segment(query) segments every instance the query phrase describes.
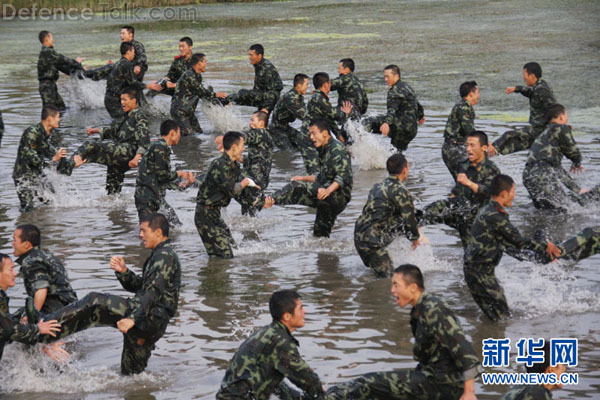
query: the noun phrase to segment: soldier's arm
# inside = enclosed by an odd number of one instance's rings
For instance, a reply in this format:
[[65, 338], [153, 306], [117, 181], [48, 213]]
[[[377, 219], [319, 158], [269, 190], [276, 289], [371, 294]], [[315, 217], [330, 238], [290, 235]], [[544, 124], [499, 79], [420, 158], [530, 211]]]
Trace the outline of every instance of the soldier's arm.
[[418, 240], [420, 236], [418, 228], [418, 222], [415, 214], [415, 210], [411, 196], [408, 192], [400, 189], [395, 192], [392, 201], [394, 201], [405, 226], [405, 234], [408, 240], [412, 242]]
[[306, 107], [303, 100], [302, 100], [300, 96], [296, 96], [293, 101], [288, 102], [287, 106], [290, 111], [296, 118], [296, 119], [303, 120], [305, 116], [306, 112]]
[[483, 180], [477, 183], [478, 185], [478, 189], [476, 193], [485, 195], [490, 196], [490, 188], [492, 179], [501, 173], [498, 167], [494, 164], [489, 166], [490, 168], [485, 175]]
[[546, 247], [546, 242], [541, 242], [527, 238], [521, 235], [520, 231], [511, 223], [507, 216], [505, 215], [494, 220], [493, 221], [495, 232], [499, 240], [503, 243], [505, 247], [510, 247], [520, 249], [527, 249], [535, 251], [545, 251]]
[[149, 166], [157, 178], [159, 184], [167, 184], [176, 181], [178, 178], [177, 170], [171, 169], [170, 162], [170, 157], [163, 153], [158, 151], [154, 151], [152, 155], [148, 155], [147, 151], [144, 156], [145, 157], [147, 156], [151, 158], [148, 160]]
[[[242, 191], [244, 187], [242, 186], [241, 182], [237, 182], [233, 179], [227, 177], [225, 173], [221, 170], [222, 165], [220, 169], [218, 165], [216, 168], [211, 168], [207, 174], [207, 178], [211, 177], [210, 178], [214, 183], [217, 186], [225, 193], [231, 197], [238, 196]], [[243, 173], [241, 177], [245, 176]]]
[[352, 168], [349, 153], [344, 149], [337, 149], [333, 155], [334, 165], [336, 174], [334, 178], [334, 182], [338, 183], [339, 187], [341, 188], [352, 185]]
[[141, 289], [143, 284], [143, 279], [128, 268], [127, 268], [125, 272], [114, 272], [117, 278], [125, 290], [130, 292], [135, 293]]
[[423, 119], [424, 117], [424, 109], [421, 104], [418, 100], [416, 100], [417, 106], [417, 111], [416, 116], [417, 114], [417, 121], [419, 121]]
[[311, 398], [316, 398], [323, 395], [323, 389], [322, 384], [318, 376], [302, 358], [299, 354], [297, 346], [292, 342], [287, 340], [278, 343], [274, 357], [274, 368], [278, 371], [306, 393]]
[[3, 341], [16, 341], [27, 344], [34, 344], [38, 341], [40, 333], [38, 326], [31, 324], [22, 324], [14, 320], [10, 314], [0, 311], [0, 339]]
[[115, 135], [117, 131], [118, 126], [119, 126], [121, 121], [120, 120], [114, 120], [108, 127], [104, 127], [100, 132], [100, 137], [102, 140], [107, 139], [112, 139]]
[[582, 157], [579, 149], [573, 137], [571, 127], [566, 125], [560, 126], [561, 131], [559, 135], [559, 140], [561, 153], [566, 157], [573, 162], [573, 164], [577, 167], [581, 166]]
[[556, 100], [551, 90], [543, 86], [540, 86], [535, 92], [534, 94], [539, 100], [542, 105], [543, 109], [547, 111], [548, 108], [552, 105], [556, 103]]
[[330, 81], [331, 83], [331, 91], [335, 91], [339, 90], [342, 84], [341, 79], [341, 77], [336, 77], [338, 78], [335, 78]]
[[178, 71], [177, 66], [177, 59], [173, 61], [166, 75], [172, 83], [176, 83], [178, 79], [177, 78]]
[[400, 92], [393, 87], [388, 93], [387, 104], [387, 111], [385, 121], [388, 125], [392, 125], [396, 123], [396, 111], [399, 110], [403, 102], [403, 98]]
[[58, 53], [54, 53], [56, 58], [55, 59], [56, 64], [58, 69], [65, 74], [69, 75], [78, 69], [83, 69], [82, 64], [77, 61], [73, 59]]
[[141, 113], [137, 113], [136, 120], [134, 136], [138, 142], [138, 147], [135, 154], [144, 154], [146, 150], [150, 144], [150, 139], [148, 126], [148, 122], [145, 116]]
[[201, 98], [208, 100], [213, 101], [216, 99], [216, 95], [214, 91], [209, 87], [205, 87], [202, 82], [197, 81], [199, 80], [194, 79], [192, 88], [196, 95]]
[[148, 67], [147, 58], [144, 47], [141, 43], [136, 41], [135, 48], [135, 65], [140, 66], [140, 67], [142, 71], [143, 72], [147, 71]]
[[520, 93], [524, 96], [530, 99], [533, 93], [533, 88], [528, 86], [523, 86], [517, 85], [519, 86], [515, 86], [515, 91], [516, 93]]
[[128, 87], [133, 87], [138, 90], [142, 90], [146, 89], [146, 84], [137, 80], [134, 73], [134, 64], [129, 62], [128, 62], [123, 65], [124, 71], [124, 78], [126, 82]]
[[457, 111], [457, 116], [463, 132], [465, 137], [471, 133], [475, 130], [474, 119], [474, 114], [472, 108], [467, 104], [463, 104]]

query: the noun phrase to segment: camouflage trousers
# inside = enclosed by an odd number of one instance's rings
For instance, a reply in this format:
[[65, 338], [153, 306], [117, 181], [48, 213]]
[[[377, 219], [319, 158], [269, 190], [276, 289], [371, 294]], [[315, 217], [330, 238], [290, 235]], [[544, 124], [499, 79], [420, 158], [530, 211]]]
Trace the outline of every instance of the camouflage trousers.
[[166, 217], [168, 222], [171, 227], [176, 226], [181, 226], [182, 224], [175, 211], [166, 201], [167, 200], [163, 198], [158, 201], [155, 200], [139, 199], [135, 196], [135, 205], [138, 212], [138, 216], [140, 221], [145, 217], [151, 215], [155, 213], [161, 213]]
[[311, 139], [308, 132], [308, 128], [302, 127], [296, 140], [296, 143], [301, 154], [303, 159], [306, 170], [308, 175], [315, 175], [318, 173], [319, 165], [319, 156], [318, 151]]
[[235, 94], [229, 95], [227, 98], [228, 101], [241, 105], [257, 107], [258, 111], [265, 107], [270, 112], [273, 110], [279, 98], [280, 93], [276, 91], [265, 91], [250, 89], [252, 90], [242, 89]]
[[62, 98], [58, 92], [56, 81], [50, 80], [39, 80], [39, 91], [42, 101], [44, 107], [48, 105], [53, 105], [61, 111], [66, 109], [66, 106]]
[[297, 149], [299, 148], [297, 141], [300, 136], [300, 132], [296, 129], [288, 125], [281, 125], [272, 123], [269, 127], [269, 133], [270, 133], [274, 143], [280, 150], [284, 150]]
[[433, 202], [423, 209], [423, 215], [419, 223], [422, 226], [437, 224], [445, 224], [457, 230], [464, 249], [466, 246], [471, 226], [477, 214], [478, 207], [463, 197], [453, 197]]
[[229, 258], [233, 258], [233, 251], [232, 247], [235, 246], [235, 242], [228, 227], [221, 217], [221, 211], [220, 207], [207, 207], [198, 203], [195, 211], [194, 222], [196, 227], [201, 238], [207, 253], [210, 257]]
[[466, 283], [472, 295], [474, 300], [487, 317], [494, 321], [505, 319], [510, 317], [510, 312], [503, 289], [499, 283], [495, 275], [495, 264], [465, 264], [463, 269]]
[[329, 237], [337, 216], [343, 211], [350, 200], [350, 196], [346, 196], [338, 189], [325, 199], [320, 201], [316, 196], [320, 187], [317, 183], [309, 182], [292, 181], [272, 195], [276, 205], [285, 205], [296, 204], [316, 208], [316, 217], [313, 229], [313, 235], [317, 237]]
[[392, 276], [394, 267], [391, 259], [387, 250], [387, 246], [380, 247], [372, 243], [362, 242], [355, 237], [354, 241], [355, 247], [361, 259], [365, 265], [373, 270], [378, 278], [386, 278]]
[[253, 205], [257, 200], [261, 198], [263, 192], [268, 186], [269, 182], [269, 178], [272, 162], [262, 159], [258, 159], [243, 166], [247, 176], [254, 180], [255, 182], [261, 189], [253, 187], [246, 187], [235, 199], [241, 206], [242, 215], [256, 216], [258, 209]]
[[393, 400], [459, 400], [463, 392], [462, 384], [446, 384], [438, 382], [419, 370], [412, 370], [402, 369], [397, 371], [368, 373], [343, 384], [337, 385], [328, 389], [324, 398], [328, 400]]
[[104, 100], [104, 104], [107, 111], [111, 117], [115, 120], [125, 115], [124, 111], [123, 111], [120, 99], [120, 95], [107, 90], [105, 94]]
[[465, 144], [463, 143], [450, 142], [445, 140], [442, 149], [442, 159], [452, 176], [455, 181], [457, 177], [460, 163], [468, 159], [466, 151]]
[[537, 137], [543, 130], [543, 128], [535, 128], [530, 125], [520, 127], [513, 130], [506, 131], [502, 136], [494, 141], [493, 145], [499, 154], [505, 155], [520, 151], [529, 149]]
[[[418, 126], [416, 121], [408, 121], [408, 120], [401, 123], [390, 125], [390, 131], [388, 135], [391, 139], [391, 143], [400, 153], [406, 150], [410, 142], [416, 137]], [[362, 123], [366, 128], [369, 131], [373, 133], [380, 134], [380, 126], [386, 122], [386, 116], [383, 115], [364, 119]]]
[[204, 133], [195, 114], [196, 107], [195, 106], [191, 109], [186, 109], [178, 108], [174, 103], [170, 109], [170, 113], [172, 118], [178, 123], [181, 129], [181, 136], [187, 136], [196, 133]]
[[600, 253], [600, 227], [596, 227], [592, 228], [588, 227], [583, 230], [574, 236], [562, 242], [559, 246], [561, 250], [561, 257], [559, 258], [578, 261]]
[[[96, 163], [108, 166], [107, 167], [106, 187], [108, 194], [120, 193], [122, 188], [125, 174], [129, 169], [128, 162], [134, 158], [130, 147], [119, 144], [110, 140], [94, 141], [87, 141], [81, 146], [77, 150], [73, 155], [79, 155], [90, 163]], [[74, 161], [71, 158], [71, 165], [74, 165]]]
[[14, 180], [18, 197], [20, 202], [20, 212], [26, 212], [34, 209], [36, 200], [44, 204], [48, 203], [51, 200], [44, 195], [48, 192], [55, 193], [53, 186], [46, 178], [44, 174], [39, 176], [25, 176], [15, 179]]
[[575, 202], [584, 206], [594, 202], [600, 201], [600, 184], [584, 194], [578, 194], [579, 187], [571, 176], [561, 167], [553, 167], [548, 164], [539, 163], [527, 164], [523, 172], [523, 183], [529, 193], [535, 207], [542, 209], [554, 209], [563, 211], [567, 211], [568, 203]]
[[[61, 330], [55, 338], [48, 335], [43, 335], [43, 342], [54, 341], [83, 330], [98, 326], [107, 326], [115, 328], [118, 321], [131, 314], [131, 305], [128, 299], [114, 295], [92, 292], [80, 300], [44, 317], [45, 320], [57, 319], [61, 326]], [[169, 322], [162, 319], [160, 323], [150, 324], [143, 324], [144, 331], [135, 325], [124, 335], [123, 350], [121, 358], [121, 373], [125, 375], [137, 374], [144, 371], [156, 342], [162, 337]]]

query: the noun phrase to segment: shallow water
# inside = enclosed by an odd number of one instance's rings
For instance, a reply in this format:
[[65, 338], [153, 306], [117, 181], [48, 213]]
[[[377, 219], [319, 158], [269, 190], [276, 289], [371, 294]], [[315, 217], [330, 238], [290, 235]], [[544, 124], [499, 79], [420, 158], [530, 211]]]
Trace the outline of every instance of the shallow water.
[[[585, 188], [599, 183], [599, 82], [600, 3], [594, 1], [566, 2], [426, 1], [295, 1], [270, 3], [202, 5], [198, 21], [135, 21], [136, 38], [145, 44], [150, 64], [147, 80], [162, 77], [177, 51], [177, 39], [188, 34], [195, 42], [194, 49], [208, 54], [207, 84], [226, 92], [250, 87], [254, 73], [245, 56], [248, 45], [258, 41], [266, 46], [266, 56], [278, 67], [288, 91], [294, 73], [325, 71], [335, 76], [338, 59], [350, 56], [357, 62], [357, 74], [368, 87], [371, 114], [385, 111], [385, 88], [381, 68], [390, 63], [397, 63], [425, 106], [427, 121], [407, 152], [412, 168], [407, 184], [419, 208], [446, 195], [452, 183], [439, 153], [447, 114], [458, 98], [458, 85], [474, 78], [482, 90], [476, 125], [494, 137], [515, 125], [527, 123], [528, 100], [520, 95], [504, 95], [505, 86], [522, 84], [521, 65], [532, 60], [540, 62], [558, 100], [566, 105], [587, 169], [578, 179]], [[208, 260], [193, 223], [195, 190], [168, 193], [167, 198], [185, 224], [171, 235], [184, 268], [179, 312], [153, 354], [146, 372], [132, 379], [118, 376], [122, 336], [114, 329], [100, 328], [81, 333], [68, 340], [74, 357], [58, 370], [35, 350], [24, 354], [20, 345], [7, 345], [0, 369], [4, 399], [39, 399], [58, 394], [64, 399], [134, 399], [213, 398], [232, 353], [255, 328], [270, 322], [266, 305], [271, 292], [284, 287], [300, 290], [307, 312], [307, 325], [297, 332], [302, 354], [328, 387], [362, 373], [414, 366], [408, 311], [394, 306], [387, 280], [376, 280], [360, 261], [352, 242], [353, 225], [372, 185], [387, 176], [382, 167], [391, 150], [385, 138], [357, 133], [357, 144], [353, 147], [354, 179], [353, 199], [338, 219], [330, 240], [311, 237], [314, 212], [297, 205], [263, 211], [258, 219], [242, 217], [235, 201], [224, 213], [239, 247], [233, 260]], [[69, 56], [85, 56], [90, 66], [98, 66], [108, 58], [118, 59], [118, 29], [125, 21], [107, 21], [98, 16], [90, 22], [1, 21], [0, 105], [7, 128], [0, 153], [0, 251], [11, 253], [10, 237], [16, 224], [36, 223], [43, 231], [43, 246], [64, 260], [79, 297], [93, 290], [124, 294], [107, 264], [111, 255], [123, 255], [129, 265], [139, 266], [147, 255], [137, 236], [137, 216], [133, 202], [135, 172], [128, 172], [122, 195], [112, 199], [104, 194], [105, 168], [86, 164], [70, 177], [50, 176], [57, 191], [53, 204], [21, 216], [11, 176], [18, 141], [24, 128], [39, 121], [40, 101], [36, 82], [37, 32], [46, 28], [54, 32], [57, 50]], [[401, 237], [391, 247], [396, 262], [414, 262], [424, 270], [427, 288], [448, 300], [479, 352], [482, 338], [571, 337], [579, 338], [579, 384], [556, 392], [554, 398], [599, 398], [600, 374], [599, 274], [597, 257], [573, 264], [533, 265], [505, 256], [497, 272], [516, 317], [495, 325], [486, 320], [473, 302], [462, 277], [462, 252], [456, 233], [443, 225], [424, 229], [432, 244], [411, 252], [408, 241]], [[568, 215], [554, 215], [534, 209], [520, 180], [526, 153], [495, 159], [502, 171], [514, 177], [518, 184], [512, 219], [527, 235], [545, 226], [558, 241], [587, 226], [599, 225], [598, 208], [573, 207]], [[102, 104], [104, 85], [62, 77], [58, 87], [70, 108], [62, 119], [63, 144], [72, 152], [85, 138], [84, 127], [106, 125], [110, 120]], [[203, 172], [218, 154], [212, 142], [220, 131], [246, 126], [252, 109], [235, 106], [224, 110], [203, 108], [198, 113], [205, 135], [184, 138], [174, 149], [173, 163]], [[270, 191], [279, 188], [304, 168], [299, 154], [275, 152]], [[168, 116], [169, 100], [158, 95], [153, 102], [151, 128], [156, 137], [159, 122]], [[483, 385], [477, 384], [478, 399], [494, 399], [507, 388]], [[10, 292], [12, 308], [23, 304], [23, 288], [21, 278]], [[500, 371], [517, 371], [513, 353], [511, 366]]]

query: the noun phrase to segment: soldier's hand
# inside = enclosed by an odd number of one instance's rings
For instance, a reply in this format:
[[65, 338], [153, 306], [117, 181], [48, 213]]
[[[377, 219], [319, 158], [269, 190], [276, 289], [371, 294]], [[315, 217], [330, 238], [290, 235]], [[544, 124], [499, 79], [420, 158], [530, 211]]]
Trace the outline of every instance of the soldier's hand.
[[85, 59], [86, 58], [81, 57], [77, 57], [76, 60], [78, 63], [82, 63]]
[[497, 155], [498, 153], [494, 146], [490, 143], [488, 146], [487, 153], [489, 157], [493, 157]]
[[160, 91], [163, 89], [161, 85], [160, 85], [155, 82], [151, 82], [151, 83], [146, 84], [146, 88], [156, 91]]
[[270, 196], [266, 196], [265, 198], [265, 202], [263, 206], [264, 210], [265, 209], [272, 207], [275, 203], [275, 200]]
[[461, 395], [460, 400], [477, 400], [477, 398], [474, 392], [464, 392], [462, 396]]
[[414, 250], [421, 244], [420, 239], [416, 239], [418, 240], [413, 241], [411, 245], [411, 249]]
[[100, 129], [96, 128], [94, 128], [88, 127], [86, 131], [87, 135], [91, 135], [93, 134], [100, 133]]
[[515, 86], [509, 86], [511, 87], [507, 87], [505, 91], [505, 94], [509, 94], [515, 92], [516, 88]]
[[348, 115], [352, 111], [353, 105], [348, 101], [343, 101], [340, 109], [346, 114]]
[[56, 162], [65, 157], [66, 157], [67, 153], [67, 149], [65, 148], [60, 148], [55, 154], [53, 158], [53, 161]]
[[215, 95], [217, 98], [226, 98], [228, 96], [227, 93], [223, 92], [216, 92]]
[[582, 166], [575, 166], [573, 163], [570, 168], [570, 171], [574, 173], [579, 173], [584, 171], [584, 167]]
[[119, 330], [123, 333], [127, 333], [135, 324], [135, 323], [132, 319], [128, 318], [123, 318], [117, 322], [117, 326]]
[[425, 121], [425, 117], [424, 117], [422, 118], [418, 121], [419, 126], [420, 125], [423, 125], [424, 124], [426, 120]]
[[43, 351], [50, 357], [54, 360], [60, 363], [63, 363], [69, 360], [70, 355], [63, 347], [66, 342], [55, 342], [49, 345], [43, 347]]
[[577, 193], [580, 195], [584, 194], [588, 192], [589, 192], [590, 189], [582, 189]]
[[217, 146], [218, 151], [223, 152], [224, 152], [223, 141], [223, 135], [220, 135], [215, 138], [215, 143]]
[[61, 325], [56, 321], [58, 320], [51, 320], [46, 322], [42, 319], [37, 323], [38, 329], [39, 327], [40, 334], [47, 334], [53, 337], [57, 337], [56, 336], [55, 332], [60, 332], [60, 329]]
[[175, 83], [168, 81], [166, 83], [167, 88], [175, 88], [177, 86], [176, 83]]
[[74, 155], [73, 158], [75, 164], [74, 165], [75, 168], [77, 168], [86, 163], [87, 161], [87, 159], [84, 160], [80, 155]]
[[110, 59], [107, 61], [107, 64], [114, 64], [114, 61]]
[[459, 173], [457, 176], [457, 182], [461, 184], [470, 188], [471, 190], [471, 186], [473, 183], [467, 176], [465, 173]]
[[110, 266], [114, 271], [119, 273], [123, 273], [127, 271], [127, 268], [125, 262], [123, 258], [119, 256], [113, 256], [110, 261]]
[[139, 66], [135, 66], [134, 69], [134, 74], [136, 74], [137, 75], [141, 73], [141, 67]]
[[385, 123], [380, 126], [380, 132], [381, 132], [383, 136], [387, 136], [389, 134], [390, 130], [389, 124], [387, 123]]
[[327, 198], [333, 192], [328, 189], [330, 188], [319, 188], [318, 190], [317, 197], [319, 200], [323, 200]]
[[142, 155], [143, 154], [138, 153], [133, 159], [128, 162], [128, 166], [133, 169], [138, 167], [140, 159], [141, 159]]
[[547, 252], [550, 256], [552, 260], [553, 260], [560, 257], [561, 253], [560, 249], [553, 243], [548, 240], [547, 241], [547, 246], [546, 250]]

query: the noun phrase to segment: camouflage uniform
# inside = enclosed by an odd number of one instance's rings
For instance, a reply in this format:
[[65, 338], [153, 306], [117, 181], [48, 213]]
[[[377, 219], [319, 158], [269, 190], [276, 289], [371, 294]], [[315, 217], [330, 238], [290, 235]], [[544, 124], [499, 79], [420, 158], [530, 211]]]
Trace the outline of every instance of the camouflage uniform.
[[[107, 174], [106, 187], [108, 194], [120, 193], [125, 174], [129, 169], [128, 162], [138, 154], [143, 154], [150, 143], [147, 118], [138, 107], [132, 110], [102, 130], [100, 140], [86, 141], [73, 155], [79, 155], [90, 163], [97, 163], [107, 166]], [[74, 165], [74, 161], [71, 157], [70, 162], [71, 170]]]
[[[317, 209], [313, 232], [315, 237], [329, 237], [337, 216], [343, 211], [350, 200], [353, 181], [350, 155], [342, 143], [331, 137], [329, 141], [318, 149], [319, 159], [319, 169], [314, 182], [293, 181], [274, 193], [273, 198], [278, 205], [297, 204], [312, 207]], [[317, 198], [318, 188], [328, 188], [333, 182], [337, 182], [340, 187], [323, 200]]]
[[15, 341], [27, 344], [35, 344], [39, 338], [39, 328], [33, 324], [20, 324], [20, 316], [14, 316], [9, 313], [9, 299], [4, 290], [0, 289], [0, 358], [1, 360], [5, 344]]
[[243, 89], [232, 95], [228, 96], [228, 100], [240, 105], [253, 106], [259, 109], [265, 108], [271, 113], [279, 98], [281, 90], [283, 89], [283, 84], [278, 72], [274, 65], [268, 60], [264, 58], [258, 63], [253, 65], [255, 70], [254, 86], [252, 90]]
[[350, 115], [352, 119], [358, 120], [362, 115], [366, 113], [368, 106], [368, 99], [362, 83], [352, 72], [345, 75], [341, 74], [336, 78], [331, 81], [331, 91], [338, 91], [338, 108], [341, 108], [344, 101], [348, 101], [354, 106]]
[[144, 371], [156, 342], [163, 336], [170, 318], [173, 318], [177, 310], [181, 277], [181, 269], [180, 262], [168, 239], [156, 245], [142, 267], [142, 276], [137, 275], [129, 269], [124, 273], [115, 273], [124, 289], [135, 294], [133, 298], [127, 298], [95, 292], [90, 293], [82, 299], [48, 315], [44, 316], [46, 320], [55, 319], [61, 324], [61, 331], [56, 338], [44, 337], [43, 342], [53, 341], [83, 330], [97, 326], [105, 326], [116, 327], [116, 323], [123, 318], [130, 318], [136, 323], [124, 336], [123, 352], [121, 359], [121, 373], [127, 375], [140, 373]]
[[43, 102], [43, 106], [52, 105], [56, 107], [60, 110], [65, 110], [66, 106], [57, 89], [56, 82], [59, 77], [59, 71], [69, 75], [79, 69], [83, 68], [81, 64], [75, 60], [64, 56], [56, 52], [53, 47], [42, 46], [39, 56], [37, 67], [38, 71], [39, 91]]
[[[600, 253], [600, 227], [591, 228], [589, 226], [574, 236], [564, 241], [558, 246], [561, 250], [561, 254], [560, 258], [578, 261]], [[544, 262], [551, 262], [547, 257]]]
[[82, 72], [83, 76], [92, 80], [97, 81], [104, 79], [107, 79], [111, 72], [115, 67], [115, 62], [110, 64], [106, 64], [100, 67], [93, 69], [88, 69]]
[[402, 233], [411, 241], [416, 241], [419, 237], [417, 220], [411, 195], [400, 180], [395, 176], [389, 176], [384, 182], [374, 185], [370, 192], [366, 203], [361, 214], [355, 223], [354, 236], [354, 243], [359, 255], [366, 266], [372, 268], [378, 277], [388, 277], [392, 275], [393, 265], [386, 248], [395, 239], [398, 234]]
[[[582, 156], [573, 138], [570, 126], [551, 123], [535, 140], [531, 147], [523, 174], [523, 182], [529, 193], [536, 208], [556, 209], [566, 211], [566, 207], [569, 200], [585, 205], [591, 201], [600, 199], [600, 185], [586, 193], [579, 195], [580, 187], [570, 175], [562, 168], [561, 163], [563, 155], [572, 161], [574, 166], [579, 167], [581, 164]], [[566, 193], [563, 187], [564, 186], [570, 191]]]
[[419, 362], [415, 370], [404, 369], [387, 372], [368, 373], [349, 382], [330, 388], [324, 397], [328, 400], [341, 399], [368, 400], [378, 399], [382, 400], [399, 399], [414, 400], [419, 399], [426, 400], [459, 399], [463, 392], [464, 381], [473, 379], [483, 371], [472, 344], [465, 335], [458, 319], [444, 301], [435, 296], [424, 291], [411, 311], [410, 323], [415, 340], [413, 350], [414, 359]]
[[157, 141], [151, 143], [140, 161], [136, 180], [135, 203], [140, 220], [145, 216], [150, 215], [159, 211], [166, 216], [171, 226], [178, 225], [182, 225], [174, 209], [167, 203], [165, 198], [167, 189], [179, 189], [177, 171], [170, 168], [170, 162], [171, 150], [163, 137]]
[[176, 83], [183, 74], [191, 67], [190, 63], [191, 57], [187, 59], [180, 55], [174, 57], [174, 59], [166, 75], [169, 81], [161, 79], [159, 82], [163, 89], [159, 92], [152, 90], [151, 89], [148, 93], [149, 96], [153, 96], [159, 93], [161, 93], [171, 96], [173, 96], [175, 92], [174, 88], [167, 88], [167, 82]]
[[[124, 112], [121, 105], [120, 95], [125, 88], [132, 87], [141, 92], [146, 87], [144, 83], [137, 80], [137, 79], [133, 72], [134, 64], [123, 57], [118, 61], [110, 71], [108, 76], [104, 101], [105, 106], [108, 112], [113, 119], [117, 119], [123, 116]], [[141, 105], [140, 99], [138, 97], [138, 105]]]
[[292, 147], [299, 148], [298, 142], [302, 139], [299, 131], [289, 125], [297, 119], [303, 121], [306, 111], [303, 95], [299, 94], [294, 87], [280, 98], [276, 105], [272, 114], [271, 122], [269, 126], [269, 130], [276, 145], [280, 148], [284, 150], [288, 149]]
[[142, 82], [145, 74], [148, 69], [147, 58], [145, 53], [145, 49], [142, 43], [136, 40], [131, 40], [130, 42], [126, 42], [132, 44], [135, 50], [135, 56], [133, 62], [133, 66], [140, 66], [141, 70], [140, 74], [134, 75], [138, 81]]
[[550, 391], [541, 385], [518, 385], [510, 388], [499, 400], [552, 400], [552, 395]]
[[77, 296], [70, 283], [67, 272], [62, 262], [56, 257], [50, 253], [40, 249], [39, 247], [34, 247], [26, 253], [20, 256], [16, 261], [21, 267], [20, 271], [22, 274], [27, 295], [33, 297], [38, 290], [47, 289], [47, 296], [41, 310], [42, 313], [51, 313], [73, 302], [77, 301]]
[[490, 184], [494, 177], [500, 174], [500, 170], [492, 161], [486, 158], [477, 165], [472, 165], [468, 159], [457, 165], [456, 174], [465, 173], [470, 180], [478, 185], [478, 193], [474, 192], [468, 187], [457, 182], [452, 191], [453, 196], [445, 199], [433, 202], [424, 208], [421, 222], [421, 226], [443, 223], [457, 230], [464, 248], [467, 244], [467, 240], [471, 226], [480, 208], [486, 204], [490, 198]]
[[388, 135], [391, 139], [392, 145], [400, 152], [405, 151], [409, 143], [413, 140], [417, 133], [418, 125], [418, 121], [424, 117], [424, 112], [423, 108], [417, 99], [415, 91], [407, 84], [399, 80], [396, 84], [389, 89], [387, 96], [387, 114], [380, 116], [367, 118], [363, 123], [374, 133], [380, 133], [380, 127], [383, 123], [387, 123], [390, 127], [390, 131]]
[[467, 135], [475, 130], [474, 119], [475, 121], [475, 111], [469, 102], [463, 98], [453, 108], [448, 118], [444, 133], [444, 142], [442, 148], [442, 158], [449, 171], [455, 180], [458, 174], [459, 164], [468, 158], [465, 146]]
[[202, 133], [200, 125], [195, 115], [196, 108], [201, 98], [216, 104], [220, 104], [217, 99], [212, 87], [205, 87], [202, 83], [202, 75], [196, 72], [193, 68], [189, 68], [180, 78], [177, 82], [174, 94], [171, 100], [170, 114], [175, 121], [177, 121], [181, 128], [181, 133], [184, 137], [195, 132]]
[[[21, 138], [12, 175], [20, 202], [21, 211], [28, 211], [34, 208], [34, 201], [36, 198], [45, 203], [49, 200], [43, 197], [44, 190], [54, 192], [52, 185], [45, 178], [43, 168], [51, 164], [47, 161], [52, 159], [57, 150], [50, 142], [50, 134], [45, 129], [41, 123], [26, 129]], [[62, 173], [67, 173], [66, 169], [69, 165], [64, 158], [57, 163], [57, 170]]]
[[242, 205], [242, 215], [249, 214], [254, 217], [256, 210], [253, 206], [253, 204], [257, 198], [261, 196], [261, 191], [267, 189], [269, 182], [269, 177], [272, 164], [273, 142], [269, 130], [265, 129], [251, 129], [245, 133], [245, 144], [247, 147], [247, 155], [244, 159], [243, 164], [246, 176], [251, 177], [260, 188], [248, 187], [236, 199]]
[[503, 290], [495, 275], [495, 268], [499, 263], [506, 248], [521, 250], [528, 249], [542, 254], [547, 246], [546, 241], [524, 238], [510, 221], [508, 215], [500, 204], [492, 199], [486, 206], [481, 209], [472, 225], [465, 252], [464, 274], [466, 282], [475, 301], [486, 315], [494, 321], [509, 317], [510, 313]]
[[515, 86], [515, 92], [529, 98], [530, 106], [530, 116], [529, 121], [530, 125], [506, 132], [499, 138], [493, 142], [493, 145], [499, 153], [504, 155], [516, 152], [522, 150], [529, 149], [536, 138], [547, 126], [546, 112], [550, 106], [557, 103], [552, 90], [546, 81], [540, 76], [533, 87], [523, 86]]
[[[253, 333], [240, 347], [234, 356], [226, 372], [216, 397], [219, 400], [268, 400], [274, 394], [283, 399], [315, 399], [322, 398], [323, 392], [321, 381], [318, 376], [301, 357], [298, 350], [299, 344], [284, 324], [278, 321], [274, 321], [269, 325], [265, 326]], [[287, 378], [305, 392], [302, 395], [282, 381]]]
[[229, 229], [221, 217], [221, 208], [229, 205], [231, 198], [240, 196], [243, 190], [241, 183], [245, 176], [238, 162], [232, 160], [225, 151], [222, 156], [212, 161], [204, 179], [200, 186], [196, 200], [197, 203], [195, 213], [194, 221], [208, 255], [223, 258], [233, 258], [232, 247], [235, 243]]

